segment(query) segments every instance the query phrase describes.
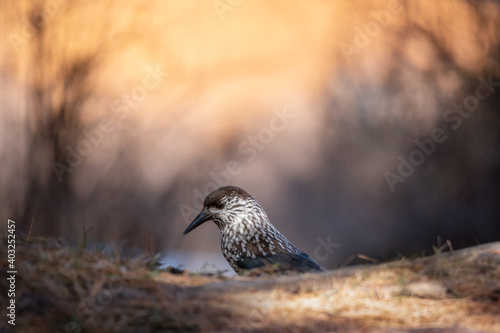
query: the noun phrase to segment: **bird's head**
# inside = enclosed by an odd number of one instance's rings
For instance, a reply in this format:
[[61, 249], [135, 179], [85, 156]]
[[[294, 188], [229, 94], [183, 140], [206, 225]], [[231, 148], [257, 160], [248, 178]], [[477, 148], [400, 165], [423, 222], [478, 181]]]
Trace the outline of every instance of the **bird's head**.
[[239, 187], [231, 186], [224, 186], [212, 192], [205, 198], [203, 207], [200, 213], [187, 228], [184, 232], [185, 235], [207, 221], [212, 220], [216, 223], [219, 229], [231, 226], [244, 225], [248, 228], [261, 223], [267, 223], [267, 216], [257, 201], [247, 192]]

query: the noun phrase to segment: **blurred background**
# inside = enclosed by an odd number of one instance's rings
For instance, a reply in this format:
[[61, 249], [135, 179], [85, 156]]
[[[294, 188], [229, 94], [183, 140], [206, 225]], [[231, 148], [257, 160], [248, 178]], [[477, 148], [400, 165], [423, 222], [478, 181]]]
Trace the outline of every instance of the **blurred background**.
[[182, 232], [201, 209], [203, 197], [218, 186], [232, 184], [248, 190], [261, 204], [276, 227], [327, 269], [360, 261], [352, 257], [361, 254], [380, 260], [431, 252], [433, 246], [450, 239], [454, 249], [500, 239], [500, 7], [497, 1], [448, 0], [436, 1], [246, 1], [242, 0], [91, 2], [80, 0], [19, 1], [7, 0], [0, 5], [1, 38], [0, 51], [0, 209], [3, 221], [0, 231], [6, 232], [7, 217], [16, 221], [19, 235], [80, 240], [85, 229], [94, 241], [109, 244], [123, 252], [141, 250], [164, 253], [166, 263], [200, 270], [227, 267], [220, 251], [218, 229], [212, 222], [183, 237]]

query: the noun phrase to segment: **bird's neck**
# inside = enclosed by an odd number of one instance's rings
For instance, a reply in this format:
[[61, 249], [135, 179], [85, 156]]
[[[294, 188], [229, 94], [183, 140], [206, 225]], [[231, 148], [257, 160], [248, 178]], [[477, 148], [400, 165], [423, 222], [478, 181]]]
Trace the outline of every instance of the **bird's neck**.
[[215, 222], [219, 228], [221, 236], [224, 235], [230, 235], [234, 238], [238, 238], [240, 239], [247, 238], [251, 238], [257, 234], [261, 233], [265, 230], [269, 229], [270, 223], [262, 223], [260, 220], [257, 224], [256, 221], [249, 222], [246, 220], [240, 220], [238, 221], [232, 221], [231, 223]]

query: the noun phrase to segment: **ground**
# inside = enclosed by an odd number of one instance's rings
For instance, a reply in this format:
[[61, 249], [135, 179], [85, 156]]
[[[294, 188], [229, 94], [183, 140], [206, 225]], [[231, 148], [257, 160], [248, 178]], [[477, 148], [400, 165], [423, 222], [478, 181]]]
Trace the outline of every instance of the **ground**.
[[[123, 259], [97, 250], [77, 249], [46, 240], [33, 242], [17, 241], [16, 263], [18, 270], [16, 278], [16, 327], [3, 323], [0, 332], [157, 332], [180, 331], [293, 332], [324, 332], [328, 331], [361, 332], [500, 332], [500, 242], [481, 245], [463, 250], [437, 253], [431, 256], [411, 259], [405, 258], [385, 263], [349, 267], [316, 274], [305, 274], [290, 276], [239, 277], [205, 276], [175, 269], [158, 269], [151, 258]], [[1, 267], [7, 267], [7, 255], [2, 246], [0, 258]], [[7, 281], [1, 279], [2, 290], [7, 290]], [[2, 294], [1, 307], [5, 309], [6, 299]]]

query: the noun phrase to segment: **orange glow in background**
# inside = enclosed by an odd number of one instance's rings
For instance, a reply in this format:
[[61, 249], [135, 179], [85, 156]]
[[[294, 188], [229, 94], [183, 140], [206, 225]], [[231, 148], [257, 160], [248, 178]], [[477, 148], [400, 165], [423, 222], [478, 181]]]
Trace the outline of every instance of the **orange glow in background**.
[[[198, 243], [178, 239], [197, 207], [195, 203], [196, 190], [204, 192], [214, 175], [226, 170], [228, 161], [236, 161], [240, 170], [227, 181], [251, 192], [262, 204], [279, 229], [300, 239], [305, 226], [310, 234], [299, 248], [313, 247], [317, 234], [337, 234], [339, 243], [351, 238], [353, 244], [342, 246], [330, 265], [360, 246], [379, 248], [376, 242], [354, 237], [358, 231], [395, 225], [406, 217], [398, 215], [392, 205], [405, 207], [387, 187], [384, 171], [398, 168], [398, 155], [413, 149], [415, 138], [424, 138], [441, 123], [446, 109], [469, 94], [479, 76], [499, 78], [499, 5], [494, 2], [479, 2], [475, 8], [467, 1], [165, 1], [102, 1], [98, 2], [53, 0], [49, 1], [9, 1], [2, 4], [1, 91], [0, 152], [4, 166], [1, 171], [2, 212], [17, 217], [27, 230], [35, 215], [34, 231], [38, 234], [69, 235], [84, 226], [93, 228], [102, 239], [116, 239], [143, 246], [145, 239], [154, 243], [155, 250], [192, 246], [218, 252], [216, 227], [197, 234]], [[479, 121], [494, 124], [484, 112], [458, 135], [459, 139], [483, 131], [487, 136], [481, 144], [485, 151], [467, 161], [484, 161], [475, 171], [492, 164], [485, 147], [497, 139], [493, 130], [484, 129]], [[67, 165], [68, 149], [78, 151], [78, 145], [102, 127], [104, 119], [113, 130], [96, 137], [79, 164], [57, 177], [53, 162]], [[453, 171], [442, 171], [431, 191], [455, 194], [460, 190], [449, 190]], [[401, 187], [421, 197], [420, 182], [407, 180]], [[377, 239], [392, 238], [399, 230], [374, 232]], [[496, 108], [498, 96], [481, 104], [481, 109]], [[434, 209], [441, 199], [437, 199], [430, 204], [424, 202], [420, 210]], [[450, 147], [440, 155], [456, 158]]]

